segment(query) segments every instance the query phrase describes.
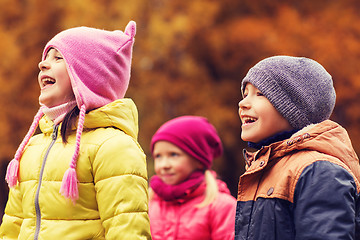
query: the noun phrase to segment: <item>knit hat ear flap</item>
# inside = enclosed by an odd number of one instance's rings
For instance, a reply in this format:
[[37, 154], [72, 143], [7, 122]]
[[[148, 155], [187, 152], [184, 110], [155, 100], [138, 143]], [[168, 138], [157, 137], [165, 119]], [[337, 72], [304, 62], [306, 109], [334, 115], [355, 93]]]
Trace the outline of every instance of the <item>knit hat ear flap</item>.
[[17, 183], [18, 182], [19, 166], [19, 162], [25, 148], [30, 139], [34, 133], [39, 123], [41, 118], [44, 114], [43, 113], [42, 108], [40, 108], [35, 116], [30, 128], [28, 132], [21, 143], [15, 154], [14, 158], [9, 164], [7, 168], [7, 172], [5, 178], [10, 188], [14, 187]]
[[73, 202], [74, 203], [79, 197], [78, 188], [77, 183], [78, 185], [78, 181], [76, 171], [76, 166], [80, 148], [80, 142], [83, 129], [84, 121], [86, 112], [86, 108], [83, 104], [80, 109], [76, 137], [75, 151], [71, 161], [68, 169], [65, 173], [63, 177], [62, 184], [60, 191], [61, 194], [67, 198], [70, 198]]

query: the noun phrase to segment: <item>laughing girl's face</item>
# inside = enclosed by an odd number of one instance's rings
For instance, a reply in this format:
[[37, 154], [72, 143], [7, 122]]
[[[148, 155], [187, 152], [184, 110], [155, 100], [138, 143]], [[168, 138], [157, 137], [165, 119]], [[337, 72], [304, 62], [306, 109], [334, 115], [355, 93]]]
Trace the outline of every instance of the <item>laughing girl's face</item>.
[[44, 105], [48, 107], [53, 107], [70, 101], [75, 99], [71, 84], [69, 75], [67, 71], [65, 60], [64, 60], [62, 55], [55, 48], [51, 48], [48, 52], [44, 60], [39, 63], [39, 67], [40, 71], [38, 76], [38, 80], [41, 91], [39, 98], [39, 102]]

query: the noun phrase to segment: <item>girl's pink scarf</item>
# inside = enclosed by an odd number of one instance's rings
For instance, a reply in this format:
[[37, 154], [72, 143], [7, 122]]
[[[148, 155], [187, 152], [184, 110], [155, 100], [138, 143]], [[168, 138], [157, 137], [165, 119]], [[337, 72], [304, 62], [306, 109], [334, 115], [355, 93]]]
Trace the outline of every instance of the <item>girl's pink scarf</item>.
[[183, 197], [195, 190], [204, 180], [204, 172], [202, 171], [194, 171], [186, 180], [176, 185], [169, 185], [165, 183], [156, 175], [151, 178], [150, 182], [150, 186], [157, 195], [166, 201], [171, 201], [182, 198]]
[[55, 126], [56, 125], [63, 121], [65, 115], [77, 105], [76, 100], [73, 100], [54, 107], [49, 108], [44, 105], [41, 104], [43, 113], [54, 122]]

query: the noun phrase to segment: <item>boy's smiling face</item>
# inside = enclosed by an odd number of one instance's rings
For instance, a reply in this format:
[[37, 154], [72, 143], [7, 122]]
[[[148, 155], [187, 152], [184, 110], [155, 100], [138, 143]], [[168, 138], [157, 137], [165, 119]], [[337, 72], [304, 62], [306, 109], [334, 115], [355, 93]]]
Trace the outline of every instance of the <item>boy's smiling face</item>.
[[239, 115], [242, 123], [242, 127], [241, 138], [245, 141], [257, 143], [280, 132], [292, 130], [293, 129], [290, 125], [288, 121], [276, 110], [270, 102], [255, 86], [248, 82], [245, 87], [243, 95], [244, 97], [239, 103]]

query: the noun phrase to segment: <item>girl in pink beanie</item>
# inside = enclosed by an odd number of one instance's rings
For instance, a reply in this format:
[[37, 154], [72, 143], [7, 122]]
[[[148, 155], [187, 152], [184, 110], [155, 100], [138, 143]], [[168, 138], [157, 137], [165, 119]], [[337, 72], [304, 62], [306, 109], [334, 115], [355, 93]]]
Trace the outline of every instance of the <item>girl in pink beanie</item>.
[[[136, 30], [136, 22], [130, 21], [124, 31], [110, 31], [86, 27], [72, 28], [59, 33], [47, 43], [44, 49], [38, 79], [41, 92], [39, 98], [40, 107], [29, 130], [8, 167], [6, 179], [10, 188], [9, 198], [0, 230], [0, 239], [151, 239], [148, 213], [148, 203], [146, 158], [137, 140], [138, 128], [138, 118], [136, 106], [132, 100], [124, 97], [129, 84], [132, 52]], [[41, 134], [32, 136], [39, 125]]]
[[151, 178], [150, 183], [151, 190], [150, 195], [149, 211], [152, 239], [157, 240], [170, 239], [227, 240], [234, 239], [234, 227], [235, 221], [236, 199], [232, 197], [225, 183], [216, 178], [216, 173], [210, 170], [213, 159], [222, 155], [223, 147], [215, 128], [210, 124], [206, 118], [195, 116], [183, 116], [171, 120], [162, 125], [154, 135], [151, 142], [151, 148], [154, 160], [156, 175]]

